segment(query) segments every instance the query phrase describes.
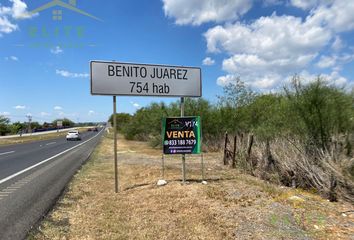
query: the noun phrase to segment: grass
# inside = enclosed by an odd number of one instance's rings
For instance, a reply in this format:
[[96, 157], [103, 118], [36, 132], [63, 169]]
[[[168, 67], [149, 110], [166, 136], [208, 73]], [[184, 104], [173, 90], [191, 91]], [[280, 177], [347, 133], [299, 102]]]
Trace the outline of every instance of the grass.
[[[28, 136], [18, 137], [6, 139], [0, 139], [0, 146], [5, 145], [10, 145], [17, 144], [26, 143], [44, 140], [56, 139], [57, 138], [66, 136], [67, 132], [67, 131], [63, 132], [58, 132], [45, 134], [39, 135]], [[84, 132], [88, 130], [84, 128], [79, 128], [80, 132]]]
[[157, 187], [156, 183], [161, 177], [161, 151], [141, 142], [127, 141], [121, 138], [118, 141], [119, 179], [120, 193], [114, 194], [113, 141], [109, 138], [103, 138], [90, 160], [78, 173], [57, 205], [36, 230], [30, 233], [29, 238], [41, 240], [48, 239], [351, 239], [354, 235], [354, 215], [343, 216], [341, 212], [352, 209], [352, 205], [343, 202], [331, 203], [312, 193], [296, 189], [284, 188], [270, 184], [236, 170], [222, 167], [222, 156], [217, 153], [209, 153], [204, 156], [207, 185], [201, 185], [200, 157], [187, 157], [187, 176], [189, 184], [181, 185], [181, 159], [176, 156], [168, 156], [165, 160], [165, 178], [168, 182], [167, 186]]

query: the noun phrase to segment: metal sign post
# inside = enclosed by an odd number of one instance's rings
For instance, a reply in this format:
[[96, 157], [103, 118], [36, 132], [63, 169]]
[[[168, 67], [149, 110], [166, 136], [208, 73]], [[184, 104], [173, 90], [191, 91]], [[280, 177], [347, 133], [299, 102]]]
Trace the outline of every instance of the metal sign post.
[[[186, 182], [186, 172], [185, 159], [186, 161], [185, 157], [185, 154], [182, 154], [182, 181], [184, 185]], [[181, 117], [184, 117], [184, 102], [185, 98], [183, 97], [181, 97], [181, 103], [180, 107], [181, 111]]]
[[117, 130], [116, 113], [116, 96], [113, 96], [113, 118], [114, 136], [114, 158], [115, 176], [115, 193], [118, 193], [118, 170], [117, 153]]

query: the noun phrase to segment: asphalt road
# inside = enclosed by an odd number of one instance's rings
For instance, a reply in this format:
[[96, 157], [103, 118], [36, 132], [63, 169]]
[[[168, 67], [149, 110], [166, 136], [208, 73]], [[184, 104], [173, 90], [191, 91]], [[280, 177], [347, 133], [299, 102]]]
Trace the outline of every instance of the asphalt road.
[[82, 141], [66, 141], [65, 137], [42, 141], [0, 147], [0, 239], [5, 240], [9, 239], [13, 240], [26, 238], [28, 232], [51, 208], [62, 192], [73, 175], [88, 158], [99, 141], [100, 137], [104, 130], [97, 132], [90, 132], [82, 133]]

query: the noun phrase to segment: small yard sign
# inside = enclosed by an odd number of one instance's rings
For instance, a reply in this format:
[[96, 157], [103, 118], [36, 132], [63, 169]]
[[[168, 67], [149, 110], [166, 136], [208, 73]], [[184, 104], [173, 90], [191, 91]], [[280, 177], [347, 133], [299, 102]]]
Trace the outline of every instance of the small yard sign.
[[163, 154], [201, 154], [201, 122], [199, 116], [194, 116], [192, 117], [184, 117], [164, 118], [163, 121], [162, 137], [163, 141]]

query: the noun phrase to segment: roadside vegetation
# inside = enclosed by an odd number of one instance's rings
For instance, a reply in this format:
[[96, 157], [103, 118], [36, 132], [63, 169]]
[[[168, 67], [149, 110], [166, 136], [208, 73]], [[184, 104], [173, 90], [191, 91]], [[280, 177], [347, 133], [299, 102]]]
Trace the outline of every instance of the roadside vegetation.
[[144, 142], [124, 140], [122, 136], [118, 139], [119, 183], [119, 194], [114, 194], [113, 141], [111, 135], [106, 135], [89, 160], [75, 176], [62, 197], [41, 224], [30, 233], [28, 239], [44, 240], [69, 239], [206, 239], [351, 239], [354, 234], [354, 222], [353, 205], [343, 201], [333, 203], [311, 192], [276, 185], [224, 165], [222, 155], [217, 152], [204, 153], [206, 185], [201, 184], [200, 156], [187, 155], [187, 179], [189, 183], [185, 185], [181, 184], [181, 156], [166, 156], [164, 178], [169, 183], [161, 188], [156, 185], [157, 180], [162, 178], [161, 165], [161, 151]]
[[[224, 151], [225, 156], [224, 164], [240, 169], [246, 173], [277, 184], [305, 189], [314, 190], [332, 201], [336, 201], [338, 197], [354, 202], [354, 160], [353, 156], [354, 132], [354, 91], [329, 85], [320, 77], [305, 84], [305, 80], [295, 75], [290, 84], [277, 93], [259, 94], [246, 87], [240, 79], [234, 84], [230, 84], [224, 88], [224, 94], [218, 97], [219, 101], [215, 105], [204, 99], [185, 99], [185, 116], [200, 115], [202, 119], [202, 127], [204, 152], [213, 151]], [[153, 147], [161, 146], [161, 117], [174, 116], [180, 116], [179, 102], [175, 102], [168, 105], [161, 103], [154, 103], [137, 111], [133, 116], [126, 114], [117, 114], [118, 130], [129, 140], [149, 141]], [[236, 142], [235, 158], [232, 150]], [[228, 135], [225, 148], [225, 135], [226, 131]]]
[[50, 130], [56, 130], [57, 128], [57, 123], [58, 121], [62, 121], [62, 128], [69, 128], [77, 126], [79, 126], [69, 119], [66, 118], [62, 119], [57, 119], [51, 122], [52, 123], [45, 122], [41, 124], [37, 122], [17, 122], [11, 123], [9, 117], [1, 116], [0, 114], [0, 136], [11, 135], [13, 135], [23, 133], [28, 133], [31, 129], [31, 132], [34, 132]]
[[[62, 122], [62, 126], [59, 127], [59, 129], [67, 128], [80, 127], [95, 126], [99, 123], [89, 122], [84, 122], [76, 123], [71, 120], [66, 118], [60, 119], [56, 119], [51, 122], [46, 122], [42, 123], [36, 122], [35, 121], [30, 123], [28, 122], [15, 122], [11, 123], [10, 118], [5, 116], [0, 115], [0, 136], [13, 135], [29, 133], [41, 132], [46, 131], [57, 130], [58, 128], [57, 124], [59, 120], [60, 121]], [[21, 138], [18, 139], [21, 140]]]

